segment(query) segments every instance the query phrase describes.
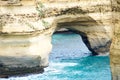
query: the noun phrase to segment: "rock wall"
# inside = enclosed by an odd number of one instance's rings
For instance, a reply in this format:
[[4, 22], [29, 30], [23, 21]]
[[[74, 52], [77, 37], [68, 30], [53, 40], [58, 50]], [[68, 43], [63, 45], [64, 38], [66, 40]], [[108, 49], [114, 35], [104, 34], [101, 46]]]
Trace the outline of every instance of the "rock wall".
[[114, 32], [114, 37], [113, 38], [111, 47], [110, 52], [111, 67], [111, 68], [113, 76], [113, 80], [120, 80], [120, 1], [118, 0], [112, 0], [112, 6], [113, 16], [112, 14], [113, 19], [112, 24], [113, 22]]
[[[119, 7], [117, 10], [115, 6], [111, 6], [111, 0], [68, 0], [35, 0], [37, 1], [29, 0], [23, 0], [17, 3], [9, 3], [10, 0], [8, 1], [3, 1], [1, 0], [0, 3], [0, 34], [1, 32], [0, 39], [0, 77], [8, 75], [13, 75], [23, 73], [28, 73], [42, 71], [43, 67], [47, 66], [48, 64], [48, 57], [52, 47], [51, 42], [51, 37], [53, 33], [57, 30], [61, 28], [66, 28], [79, 34], [82, 36], [83, 40], [89, 49], [90, 50], [95, 54], [107, 54], [109, 51], [112, 37], [113, 37], [114, 26], [118, 26], [118, 27], [115, 27], [116, 35], [119, 31], [119, 21], [119, 17], [115, 17], [120, 13], [114, 11], [119, 11]], [[119, 62], [120, 61], [116, 61], [118, 53], [113, 52], [117, 51], [119, 47], [115, 48], [113, 46], [119, 43], [115, 43], [120, 39], [116, 39], [117, 35], [113, 40], [114, 43], [112, 44], [111, 51], [111, 58], [112, 71], [115, 76], [119, 74], [120, 73], [116, 72], [115, 62]], [[113, 1], [112, 4], [113, 5], [119, 4], [119, 1]], [[23, 68], [25, 72], [22, 72]], [[19, 73], [14, 73], [14, 72], [18, 72]], [[115, 53], [115, 58], [114, 56]]]
[[[35, 6], [33, 6], [33, 0], [32, 2], [28, 1], [28, 4], [24, 3], [27, 1], [24, 1], [20, 3], [14, 4], [10, 4], [6, 1], [0, 1], [0, 77], [6, 77], [16, 75], [21, 75], [29, 73], [36, 73], [40, 72], [41, 74], [44, 70], [42, 69], [48, 66], [48, 62], [49, 54], [52, 48], [51, 39], [51, 34], [53, 30], [50, 30], [53, 28], [46, 28], [42, 25], [41, 21], [39, 21], [37, 13]], [[4, 4], [1, 4], [2, 3]]]

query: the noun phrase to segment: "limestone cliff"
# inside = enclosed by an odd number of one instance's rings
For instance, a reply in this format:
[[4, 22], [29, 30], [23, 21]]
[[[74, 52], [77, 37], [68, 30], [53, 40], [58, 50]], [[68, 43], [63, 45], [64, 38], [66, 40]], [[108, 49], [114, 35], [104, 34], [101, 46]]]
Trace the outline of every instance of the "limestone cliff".
[[114, 36], [112, 42], [110, 53], [111, 67], [112, 72], [113, 76], [113, 80], [120, 80], [120, 1], [118, 0], [112, 0], [112, 12], [113, 10], [112, 17], [112, 21], [114, 29]]
[[[21, 70], [25, 68], [26, 73], [36, 72], [38, 68], [38, 70], [48, 65], [48, 57], [52, 47], [51, 44], [51, 37], [53, 33], [57, 30], [61, 28], [66, 28], [75, 32], [81, 35], [83, 39], [83, 40], [89, 49], [90, 50], [95, 54], [105, 54], [110, 51], [109, 50], [111, 42], [111, 40], [113, 36], [113, 28], [114, 30], [112, 23], [113, 18], [111, 4], [111, 0], [59, 0], [40, 0], [42, 1], [37, 0], [36, 1], [28, 0], [30, 1], [24, 0], [21, 1], [16, 3], [10, 3], [6, 1], [0, 1], [0, 34], [1, 32], [0, 39], [0, 56], [3, 58], [0, 58], [0, 74], [1, 76], [6, 75], [11, 75], [20, 74]], [[17, 73], [12, 73], [12, 70], [17, 71], [19, 72]], [[31, 70], [30, 72], [27, 70]]]

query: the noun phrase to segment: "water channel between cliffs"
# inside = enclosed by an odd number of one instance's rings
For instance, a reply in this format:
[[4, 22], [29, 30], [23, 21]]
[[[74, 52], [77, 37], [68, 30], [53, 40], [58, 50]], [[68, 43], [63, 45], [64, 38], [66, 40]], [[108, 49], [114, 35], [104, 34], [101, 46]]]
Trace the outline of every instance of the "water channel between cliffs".
[[66, 33], [57, 33], [53, 35], [52, 39], [53, 49], [50, 55], [50, 63], [49, 67], [45, 68], [45, 72], [42, 74], [38, 74], [32, 75], [21, 77], [12, 77], [8, 79], [0, 79], [1, 80], [111, 80], [110, 66], [109, 61], [109, 56], [91, 56], [92, 53], [88, 50], [84, 43], [83, 43], [81, 38], [80, 35], [70, 32]]

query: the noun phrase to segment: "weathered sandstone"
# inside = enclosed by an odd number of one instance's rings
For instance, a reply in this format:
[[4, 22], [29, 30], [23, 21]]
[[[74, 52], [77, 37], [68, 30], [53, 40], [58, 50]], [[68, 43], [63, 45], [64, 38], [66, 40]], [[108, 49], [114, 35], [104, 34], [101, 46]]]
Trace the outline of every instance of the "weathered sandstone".
[[[57, 30], [61, 28], [66, 28], [72, 31], [81, 35], [83, 40], [89, 49], [89, 50], [93, 52], [93, 54], [105, 55], [106, 54], [110, 51], [110, 55], [111, 61], [111, 68], [113, 75], [113, 80], [117, 80], [119, 78], [120, 70], [119, 65], [120, 67], [119, 54], [119, 27], [120, 23], [119, 18], [120, 20], [119, 11], [120, 11], [119, 6], [120, 3], [119, 0], [69, 0], [38, 0], [34, 1], [30, 0], [25, 0], [14, 2], [14, 1], [10, 3], [11, 0], [7, 1], [0, 1], [0, 34], [1, 32], [0, 39], [0, 71], [0, 75], [10, 75], [8, 72], [11, 70], [16, 70], [12, 68], [14, 68], [21, 69], [19, 68], [20, 66], [23, 70], [26, 66], [26, 71], [35, 69], [39, 69], [35, 67], [37, 67], [42, 68], [48, 65], [48, 58], [52, 47], [51, 42], [51, 37], [53, 33]], [[112, 40], [113, 42], [110, 50], [110, 47]], [[11, 75], [15, 75], [16, 73], [12, 73]], [[40, 1], [43, 3], [41, 5]], [[30, 72], [25, 72], [28, 73], [32, 73]], [[21, 73], [21, 70], [17, 70], [20, 71]], [[7, 72], [6, 70], [7, 67]], [[35, 72], [37, 71], [32, 71]]]
[[120, 1], [118, 0], [112, 0], [112, 12], [113, 10], [112, 17], [112, 21], [114, 29], [114, 37], [113, 38], [111, 47], [110, 52], [111, 67], [113, 78], [113, 80], [120, 80]]

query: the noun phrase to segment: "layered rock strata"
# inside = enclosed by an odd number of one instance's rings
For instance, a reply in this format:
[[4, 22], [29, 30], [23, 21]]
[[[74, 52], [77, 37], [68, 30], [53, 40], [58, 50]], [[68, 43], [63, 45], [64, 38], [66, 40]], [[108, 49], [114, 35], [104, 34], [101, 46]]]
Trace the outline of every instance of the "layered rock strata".
[[[51, 37], [53, 33], [57, 30], [61, 28], [66, 28], [75, 32], [81, 35], [83, 39], [83, 40], [89, 49], [90, 50], [95, 54], [105, 54], [109, 52], [112, 37], [113, 37], [112, 13], [111, 2], [110, 0], [70, 0], [72, 1], [64, 0], [44, 0], [40, 2], [39, 0], [33, 1], [31, 0], [29, 1], [24, 0], [16, 3], [10, 3], [6, 1], [0, 1], [0, 34], [1, 32], [0, 39], [0, 56], [3, 58], [0, 58], [0, 65], [1, 63], [0, 70], [0, 75], [2, 76], [7, 75], [11, 75], [20, 74], [22, 69], [26, 70], [25, 74], [26, 73], [29, 73], [28, 70], [30, 70], [30, 74], [34, 68], [36, 70], [32, 72], [36, 72], [38, 68], [42, 70], [41, 68], [46, 67], [48, 64], [48, 57], [52, 47], [51, 44]], [[12, 73], [11, 71], [17, 72], [19, 73]]]
[[53, 1], [55, 2], [48, 1], [48, 2], [44, 4], [44, 14], [43, 18], [52, 18], [55, 25], [51, 25], [58, 28], [56, 29], [62, 28], [66, 28], [78, 33], [82, 36], [83, 40], [89, 49], [90, 50], [94, 53], [92, 54], [99, 54], [103, 55], [108, 53], [110, 48], [111, 41], [113, 32], [113, 29], [111, 24], [112, 20], [112, 16], [111, 1], [109, 0], [100, 1], [92, 0], [94, 1], [89, 0], [85, 1], [81, 0], [77, 2], [74, 1], [70, 2], [65, 0], [63, 1]]
[[[0, 77], [4, 77], [16, 75], [20, 75], [30, 73], [36, 73], [40, 72], [41, 74], [44, 70], [42, 69], [48, 66], [48, 62], [49, 54], [51, 50], [52, 47], [51, 42], [51, 38], [52, 28], [44, 28], [41, 22], [38, 18], [38, 16], [33, 1], [24, 1], [20, 3], [14, 4], [10, 4], [7, 2], [1, 1], [0, 4], [1, 5], [0, 8]], [[29, 2], [28, 3], [28, 4], [25, 3]]]

